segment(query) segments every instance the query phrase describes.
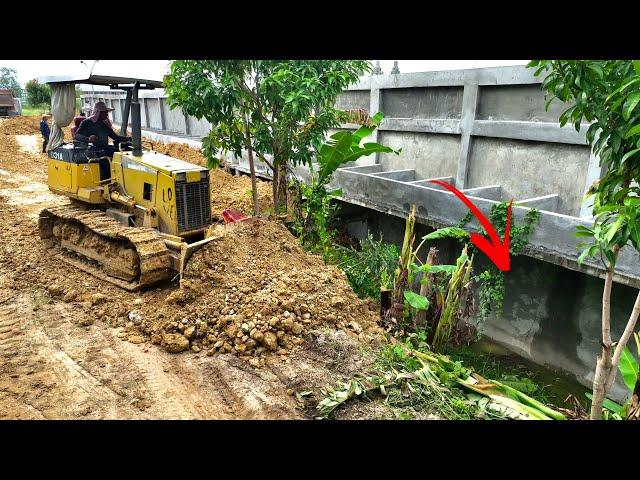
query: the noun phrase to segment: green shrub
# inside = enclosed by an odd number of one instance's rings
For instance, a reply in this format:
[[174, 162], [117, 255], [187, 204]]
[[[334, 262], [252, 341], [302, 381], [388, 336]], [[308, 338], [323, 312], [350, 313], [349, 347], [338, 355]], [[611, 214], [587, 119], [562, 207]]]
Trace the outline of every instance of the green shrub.
[[393, 272], [396, 267], [400, 251], [396, 245], [384, 243], [381, 239], [376, 241], [370, 233], [367, 237], [359, 242], [359, 249], [333, 246], [328, 255], [328, 261], [336, 265], [344, 271], [355, 293], [362, 298], [370, 297], [379, 300], [380, 294], [380, 289], [386, 278], [392, 278]]

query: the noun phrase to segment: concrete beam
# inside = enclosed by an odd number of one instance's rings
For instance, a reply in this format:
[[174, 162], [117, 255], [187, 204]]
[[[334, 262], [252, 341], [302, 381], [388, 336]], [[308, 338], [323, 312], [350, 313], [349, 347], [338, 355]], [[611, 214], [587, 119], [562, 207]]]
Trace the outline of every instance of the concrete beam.
[[515, 202], [518, 206], [522, 206], [536, 209], [541, 210], [553, 212], [557, 212], [560, 200], [559, 194], [551, 194], [548, 195], [522, 200]]
[[385, 118], [381, 123], [377, 130], [386, 131], [399, 131], [408, 132], [431, 133], [460, 134], [460, 121], [456, 119], [426, 119], [404, 118]]
[[189, 123], [187, 115], [183, 112], [184, 124], [184, 132], [186, 135], [190, 135], [190, 130]]
[[149, 112], [148, 105], [148, 100], [144, 98], [140, 98], [139, 100], [142, 104], [144, 111], [145, 122], [144, 127], [145, 127], [149, 128], [150, 126]]
[[157, 97], [158, 104], [159, 108], [161, 124], [161, 128], [162, 130], [166, 130], [166, 124], [164, 111], [163, 106], [163, 100], [161, 97]]
[[[600, 166], [600, 158], [591, 151], [590, 153], [584, 187], [583, 188], [583, 197], [585, 197], [592, 184], [606, 174], [606, 166]], [[589, 199], [583, 199], [579, 214], [581, 218], [593, 218], [593, 198]], [[594, 144], [598, 140], [599, 134], [594, 139]]]
[[464, 189], [460, 190], [468, 196], [472, 196], [496, 201], [501, 202], [502, 200], [502, 187], [499, 185], [490, 185], [492, 186], [487, 186]]
[[404, 170], [396, 170], [377, 173], [370, 173], [373, 175], [384, 178], [388, 178], [400, 181], [406, 182], [415, 181], [416, 177], [416, 171], [413, 169], [406, 169]]
[[569, 144], [586, 145], [586, 131], [590, 125], [583, 125], [579, 133], [571, 126], [566, 125], [562, 128], [556, 123], [538, 122], [516, 121], [475, 120], [471, 131], [471, 135], [497, 138], [503, 138], [536, 141]]
[[534, 77], [534, 69], [529, 69], [524, 66], [509, 66], [505, 67], [496, 67], [440, 71], [421, 72], [400, 74], [376, 75], [363, 78], [357, 83], [348, 88], [348, 90], [355, 90], [401, 88], [451, 86], [462, 86], [466, 84], [489, 85], [503, 85], [536, 84], [542, 83], [544, 76]]
[[362, 173], [371, 173], [382, 172], [383, 168], [382, 165], [378, 164], [374, 164], [372, 165], [356, 166], [343, 168], [343, 170], [350, 171], [352, 171]]
[[471, 133], [474, 124], [478, 102], [478, 93], [479, 89], [478, 85], [466, 84], [464, 87], [461, 118], [459, 123], [459, 127], [461, 134], [456, 179], [456, 184], [461, 188], [465, 187], [467, 183], [467, 177], [469, 168]]
[[432, 180], [441, 180], [451, 185], [455, 186], [455, 178], [450, 176], [444, 177], [433, 178], [408, 182], [407, 183], [417, 186], [422, 186], [436, 189], [447, 190], [440, 185], [429, 182]]

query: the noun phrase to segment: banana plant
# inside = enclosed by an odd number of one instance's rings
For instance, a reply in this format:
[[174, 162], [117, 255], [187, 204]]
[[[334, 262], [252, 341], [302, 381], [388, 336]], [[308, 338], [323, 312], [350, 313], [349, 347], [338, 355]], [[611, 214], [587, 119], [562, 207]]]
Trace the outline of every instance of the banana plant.
[[317, 184], [322, 185], [327, 184], [331, 176], [341, 165], [358, 160], [361, 157], [370, 155], [374, 153], [391, 153], [400, 154], [401, 149], [395, 150], [389, 147], [373, 142], [369, 142], [362, 144], [363, 139], [373, 133], [384, 117], [383, 112], [379, 112], [370, 118], [369, 125], [362, 125], [355, 131], [339, 131], [330, 136], [328, 141], [323, 144], [318, 151], [317, 160], [319, 167], [317, 178]]
[[310, 166], [310, 184], [300, 184], [301, 195], [306, 199], [303, 208], [305, 215], [300, 232], [303, 244], [307, 242], [317, 236], [326, 254], [331, 238], [328, 228], [331, 217], [336, 213], [330, 200], [341, 195], [341, 189], [327, 190], [328, 185], [334, 172], [343, 165], [374, 153], [394, 153], [398, 156], [402, 149], [395, 150], [374, 142], [362, 143], [364, 138], [372, 134], [384, 117], [379, 111], [372, 117], [366, 119], [366, 124], [361, 126], [356, 131], [342, 131], [334, 133], [317, 151], [317, 159], [318, 171], [314, 170], [312, 162]]

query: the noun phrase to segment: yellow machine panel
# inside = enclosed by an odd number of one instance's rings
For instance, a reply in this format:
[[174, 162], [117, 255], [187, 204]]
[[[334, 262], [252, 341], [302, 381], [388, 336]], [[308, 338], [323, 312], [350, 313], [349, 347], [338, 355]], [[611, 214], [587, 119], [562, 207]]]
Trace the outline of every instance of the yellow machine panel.
[[75, 193], [73, 186], [73, 171], [72, 166], [75, 166], [68, 162], [56, 160], [49, 158], [48, 161], [48, 183], [50, 188], [66, 192]]
[[48, 183], [51, 190], [61, 192], [75, 198], [80, 199], [89, 203], [103, 203], [99, 189], [100, 179], [99, 165], [96, 163], [91, 163], [77, 164], [65, 161], [48, 158]]
[[112, 180], [120, 185], [128, 197], [135, 199], [136, 204], [146, 208], [155, 208], [158, 220], [158, 228], [160, 232], [177, 236], [188, 236], [206, 230], [210, 222], [210, 204], [208, 171], [204, 168], [164, 155], [153, 152], [143, 152], [142, 157], [135, 157], [129, 152], [116, 152], [113, 157], [111, 167]]

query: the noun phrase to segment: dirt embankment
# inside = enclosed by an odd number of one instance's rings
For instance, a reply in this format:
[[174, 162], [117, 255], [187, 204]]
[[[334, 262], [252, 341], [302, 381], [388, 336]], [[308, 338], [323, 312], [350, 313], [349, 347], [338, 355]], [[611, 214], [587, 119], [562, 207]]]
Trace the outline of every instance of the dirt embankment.
[[[281, 225], [266, 221], [238, 226], [192, 257], [181, 294], [176, 282], [138, 293], [129, 293], [66, 265], [56, 252], [45, 249], [37, 234], [37, 219], [41, 208], [69, 200], [49, 193], [46, 184], [46, 155], [40, 153], [39, 129], [27, 135], [14, 119], [10, 125], [0, 120], [0, 418], [307, 418], [311, 414], [293, 393], [306, 390], [314, 392], [304, 398], [308, 407], [320, 400], [319, 388], [354, 375], [372, 362], [368, 347], [379, 337], [373, 308], [355, 298], [341, 272], [300, 250], [296, 239]], [[389, 416], [388, 410], [378, 404], [368, 407], [358, 403], [354, 410], [346, 409], [339, 415], [372, 418]], [[223, 207], [239, 208], [234, 200]], [[179, 354], [168, 353], [186, 348], [190, 350]], [[226, 174], [231, 184], [239, 178]]]

